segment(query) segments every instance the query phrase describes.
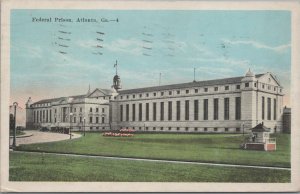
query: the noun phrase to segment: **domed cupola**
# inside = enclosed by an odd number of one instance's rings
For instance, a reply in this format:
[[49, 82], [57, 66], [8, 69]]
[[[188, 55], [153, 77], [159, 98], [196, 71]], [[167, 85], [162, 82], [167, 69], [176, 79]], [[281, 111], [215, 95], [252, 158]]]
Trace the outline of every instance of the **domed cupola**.
[[30, 108], [32, 104], [32, 100], [31, 97], [29, 97], [26, 103], [26, 108]]
[[255, 75], [251, 70], [250, 67], [249, 69], [242, 80], [242, 82], [248, 82], [255, 81], [256, 80]]
[[254, 73], [252, 72], [250, 68], [249, 68], [245, 76], [246, 77], [254, 77]]

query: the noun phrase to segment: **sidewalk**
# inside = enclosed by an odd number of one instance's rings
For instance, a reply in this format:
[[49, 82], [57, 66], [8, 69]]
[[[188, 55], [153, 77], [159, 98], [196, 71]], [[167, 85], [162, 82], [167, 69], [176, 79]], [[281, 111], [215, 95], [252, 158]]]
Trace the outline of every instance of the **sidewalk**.
[[48, 152], [28, 151], [14, 151], [12, 152], [21, 153], [45, 154], [50, 155], [64, 156], [75, 157], [90, 158], [107, 159], [124, 160], [135, 161], [140, 161], [153, 162], [168, 163], [187, 164], [201, 165], [214, 166], [230, 167], [247, 168], [267, 169], [282, 170], [286, 170], [291, 171], [291, 168], [285, 167], [264, 166], [256, 166], [250, 165], [234, 164], [216, 163], [202, 162], [182, 161], [171, 160], [157, 159], [136, 158], [121, 157], [113, 156], [90, 155], [78, 154], [60, 153]]
[[[66, 140], [70, 139], [70, 135], [69, 134], [53, 133], [49, 132], [31, 131], [24, 131], [25, 133], [22, 138], [17, 138], [16, 141], [16, 145], [18, 146], [22, 144], [30, 144], [39, 143], [52, 142]], [[81, 135], [76, 133], [72, 133], [72, 139], [75, 139], [81, 137]], [[10, 146], [12, 143], [13, 139], [11, 136], [10, 141]]]

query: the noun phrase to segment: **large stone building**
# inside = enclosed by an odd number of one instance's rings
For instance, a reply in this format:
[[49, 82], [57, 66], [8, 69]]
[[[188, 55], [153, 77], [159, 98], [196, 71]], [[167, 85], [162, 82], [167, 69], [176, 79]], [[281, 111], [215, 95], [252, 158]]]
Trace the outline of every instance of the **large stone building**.
[[75, 130], [95, 130], [116, 130], [122, 128], [132, 128], [136, 130], [147, 131], [194, 132], [233, 132], [242, 133], [262, 122], [274, 131], [280, 132], [282, 128], [283, 98], [283, 89], [278, 80], [272, 73], [257, 74], [255, 75], [249, 70], [245, 76], [203, 81], [197, 81], [185, 83], [133, 89], [125, 90], [121, 90], [120, 77], [116, 74], [114, 78], [112, 89], [97, 89], [84, 95], [57, 98], [43, 100], [33, 103], [30, 98], [26, 104], [27, 112], [27, 128], [52, 127], [66, 127]]

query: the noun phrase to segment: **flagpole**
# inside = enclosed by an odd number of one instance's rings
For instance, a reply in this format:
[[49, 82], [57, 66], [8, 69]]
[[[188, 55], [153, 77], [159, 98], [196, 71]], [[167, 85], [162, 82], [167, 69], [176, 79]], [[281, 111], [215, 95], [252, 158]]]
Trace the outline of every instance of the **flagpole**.
[[116, 71], [116, 76], [117, 74], [117, 68], [118, 64], [117, 63], [117, 59], [116, 61], [116, 65], [115, 63]]

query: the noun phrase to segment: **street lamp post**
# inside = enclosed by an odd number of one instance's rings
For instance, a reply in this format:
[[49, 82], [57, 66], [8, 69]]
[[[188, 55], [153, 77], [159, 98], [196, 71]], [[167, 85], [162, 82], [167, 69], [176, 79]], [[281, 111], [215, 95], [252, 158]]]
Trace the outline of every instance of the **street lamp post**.
[[85, 116], [83, 119], [83, 123], [84, 135], [85, 137]]
[[244, 121], [242, 124], [243, 136], [244, 138]]
[[70, 129], [69, 131], [70, 137], [71, 140], [72, 138], [71, 130], [72, 126], [72, 117], [73, 113], [71, 111], [70, 116]]
[[16, 102], [13, 103], [14, 109], [14, 131], [13, 144], [13, 148], [17, 147], [16, 146], [16, 109], [18, 105], [18, 103]]

